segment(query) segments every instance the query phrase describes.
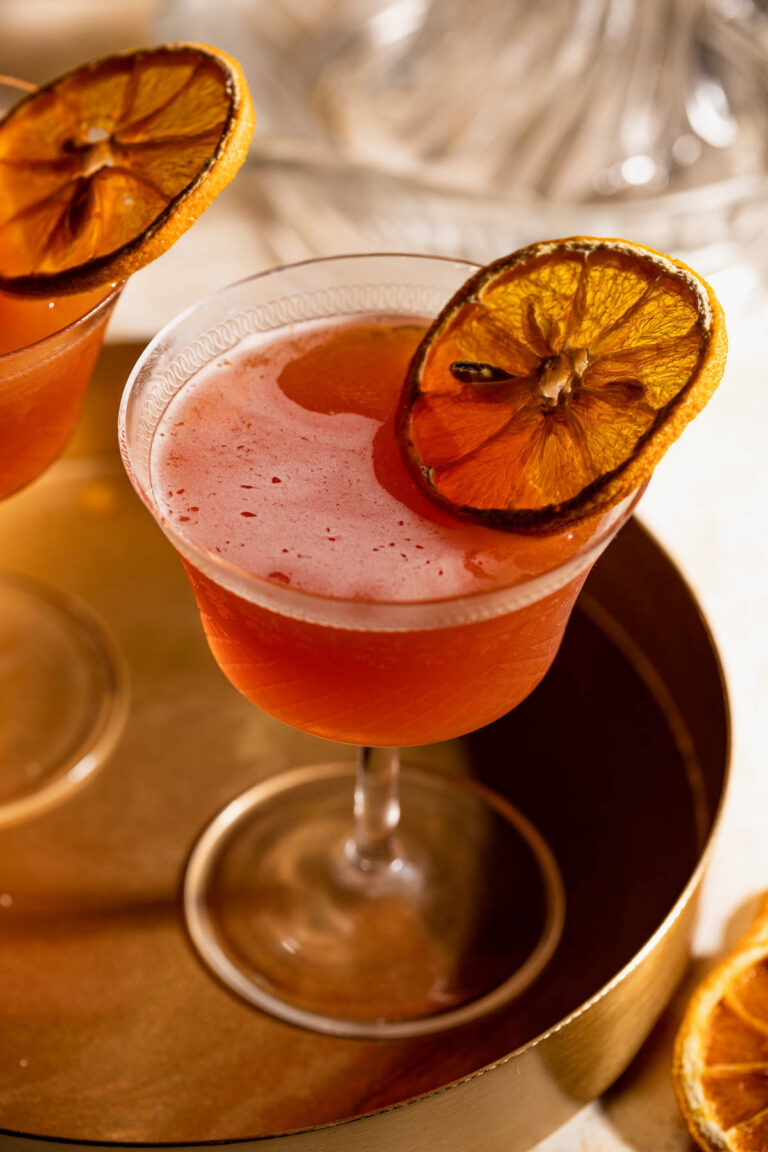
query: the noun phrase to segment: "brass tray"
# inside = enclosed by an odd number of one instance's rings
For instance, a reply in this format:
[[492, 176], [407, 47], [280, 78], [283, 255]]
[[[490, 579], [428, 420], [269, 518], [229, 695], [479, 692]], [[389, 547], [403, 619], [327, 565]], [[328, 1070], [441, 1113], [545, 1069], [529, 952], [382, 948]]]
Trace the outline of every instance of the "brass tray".
[[208, 653], [181, 565], [123, 477], [114, 432], [119, 392], [139, 348], [108, 345], [103, 353], [78, 434], [70, 452], [33, 486], [0, 506], [2, 564], [85, 598], [101, 617], [124, 654], [130, 677], [131, 707], [124, 735], [108, 762], [77, 794], [43, 814], [0, 832], [0, 1152], [31, 1150], [35, 1140], [116, 1145], [203, 1144], [220, 1140], [291, 1152], [376, 1149], [507, 1152], [530, 1147], [616, 1078], [636, 1052], [685, 969], [696, 894], [725, 785], [729, 744], [727, 703], [718, 658], [696, 604], [675, 568], [638, 524], [632, 522], [596, 566], [548, 679], [518, 710], [468, 739], [414, 751], [411, 760], [449, 772], [472, 772], [504, 793], [537, 823], [556, 852], [567, 884], [566, 932], [553, 963], [525, 997], [492, 1019], [429, 1039], [365, 1043], [305, 1033], [253, 1011], [217, 983], [196, 959], [183, 930], [179, 894], [187, 852], [215, 810], [258, 779], [293, 765], [345, 758], [351, 751], [294, 732], [258, 712], [229, 687]]

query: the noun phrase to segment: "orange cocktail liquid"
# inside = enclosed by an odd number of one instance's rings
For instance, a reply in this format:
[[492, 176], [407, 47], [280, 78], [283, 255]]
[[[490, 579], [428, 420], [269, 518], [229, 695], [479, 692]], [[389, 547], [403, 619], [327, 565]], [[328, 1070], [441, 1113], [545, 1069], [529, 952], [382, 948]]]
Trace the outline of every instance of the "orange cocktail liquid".
[[364, 603], [445, 601], [449, 617], [454, 601], [520, 583], [563, 562], [584, 544], [572, 533], [540, 538], [520, 536], [462, 521], [436, 507], [419, 490], [403, 464], [394, 433], [394, 412], [410, 358], [425, 329], [410, 318], [390, 317], [306, 322], [285, 334], [249, 340], [196, 375], [172, 400], [155, 433], [151, 461], [152, 492], [167, 524], [216, 558], [213, 564], [186, 564], [212, 652], [231, 682], [256, 705], [294, 727], [335, 740], [375, 746], [413, 745], [443, 740], [476, 729], [511, 709], [538, 684], [553, 660], [584, 575], [535, 603], [472, 622], [425, 628], [416, 623], [405, 630], [337, 626], [303, 620], [301, 611], [276, 612], [233, 592], [215, 570], [219, 559], [265, 581], [321, 597]]
[[93, 293], [59, 297], [54, 300], [18, 297], [0, 293], [0, 498], [7, 496], [38, 476], [63, 450], [76, 423], [86, 386], [101, 345], [108, 312], [98, 324], [69, 329], [69, 325], [90, 311], [105, 295], [105, 289]]

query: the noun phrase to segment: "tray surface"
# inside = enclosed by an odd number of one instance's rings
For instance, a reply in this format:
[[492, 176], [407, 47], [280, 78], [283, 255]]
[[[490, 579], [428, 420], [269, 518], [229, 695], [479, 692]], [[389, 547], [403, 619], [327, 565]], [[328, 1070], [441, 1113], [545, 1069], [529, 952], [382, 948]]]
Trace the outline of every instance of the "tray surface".
[[549, 677], [514, 713], [464, 740], [411, 751], [410, 762], [450, 772], [471, 772], [509, 797], [543, 832], [561, 863], [569, 906], [563, 940], [547, 972], [521, 1000], [490, 1020], [430, 1039], [384, 1043], [343, 1040], [301, 1032], [248, 1008], [218, 984], [194, 957], [182, 924], [178, 892], [188, 851], [214, 812], [256, 780], [295, 765], [350, 758], [351, 750], [296, 733], [254, 709], [224, 681], [207, 650], [181, 565], [123, 476], [113, 433], [120, 389], [138, 348], [106, 347], [76, 442], [68, 455], [29, 489], [0, 506], [2, 564], [80, 595], [99, 613], [125, 655], [131, 682], [131, 708], [124, 736], [107, 764], [78, 794], [46, 813], [0, 832], [0, 1131], [84, 1141], [161, 1143], [246, 1139], [344, 1120], [438, 1089], [503, 1058], [577, 1009], [630, 961], [667, 916], [697, 865], [722, 792], [726, 746], [722, 691], [695, 605], [671, 565], [637, 524], [631, 523], [596, 567]]

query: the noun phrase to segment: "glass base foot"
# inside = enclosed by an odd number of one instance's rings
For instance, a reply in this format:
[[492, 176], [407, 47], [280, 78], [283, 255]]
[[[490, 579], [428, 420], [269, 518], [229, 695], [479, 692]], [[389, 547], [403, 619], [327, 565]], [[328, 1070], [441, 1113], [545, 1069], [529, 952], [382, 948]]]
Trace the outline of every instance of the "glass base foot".
[[127, 691], [122, 662], [101, 625], [82, 602], [16, 574], [4, 573], [0, 575], [0, 828], [28, 818], [58, 803], [86, 781], [108, 756], [121, 732], [127, 709]]
[[357, 865], [351, 838], [355, 765], [337, 764], [293, 770], [262, 782], [230, 803], [211, 823], [193, 849], [185, 877], [184, 902], [188, 928], [199, 954], [224, 983], [252, 1004], [298, 1026], [333, 1035], [376, 1038], [402, 1038], [431, 1034], [481, 1017], [522, 994], [552, 958], [562, 932], [565, 904], [563, 882], [551, 851], [531, 823], [501, 797], [473, 781], [405, 767], [401, 783], [402, 818], [394, 860], [366, 870]]

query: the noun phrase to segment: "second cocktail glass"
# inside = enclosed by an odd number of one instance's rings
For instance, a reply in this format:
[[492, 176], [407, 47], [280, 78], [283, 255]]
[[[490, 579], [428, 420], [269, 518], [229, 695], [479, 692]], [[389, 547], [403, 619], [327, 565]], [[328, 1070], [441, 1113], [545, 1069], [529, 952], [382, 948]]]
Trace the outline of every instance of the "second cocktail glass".
[[[80, 600], [13, 572], [3, 570], [0, 574], [0, 745], [0, 828], [39, 814], [79, 788], [106, 759], [122, 728], [128, 703], [122, 660], [104, 626]], [[63, 451], [75, 427], [92, 370], [103, 343], [106, 327], [122, 286], [51, 299], [0, 294], [0, 501], [12, 495], [39, 477]]]
[[[120, 446], [131, 481], [181, 557], [194, 589], [211, 649], [225, 674], [252, 702], [294, 728], [360, 747], [358, 762], [303, 768], [270, 776], [228, 805], [202, 833], [188, 864], [183, 897], [189, 930], [198, 950], [217, 975], [251, 1003], [295, 1024], [342, 1036], [404, 1037], [428, 1034], [477, 1018], [518, 996], [539, 975], [557, 947], [564, 920], [564, 893], [557, 863], [540, 833], [507, 801], [464, 775], [400, 769], [398, 747], [444, 741], [477, 729], [511, 709], [536, 687], [555, 656], [576, 597], [594, 561], [628, 517], [637, 497], [629, 498], [590, 526], [548, 538], [521, 537], [460, 521], [431, 506], [407, 474], [396, 446], [392, 416], [409, 357], [429, 321], [474, 270], [466, 263], [425, 257], [376, 255], [313, 261], [255, 276], [207, 298], [167, 327], [145, 351], [126, 388], [120, 414]], [[510, 750], [510, 771], [529, 771]]]

